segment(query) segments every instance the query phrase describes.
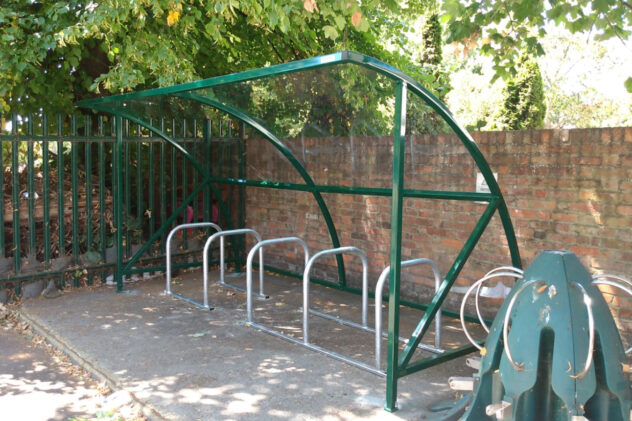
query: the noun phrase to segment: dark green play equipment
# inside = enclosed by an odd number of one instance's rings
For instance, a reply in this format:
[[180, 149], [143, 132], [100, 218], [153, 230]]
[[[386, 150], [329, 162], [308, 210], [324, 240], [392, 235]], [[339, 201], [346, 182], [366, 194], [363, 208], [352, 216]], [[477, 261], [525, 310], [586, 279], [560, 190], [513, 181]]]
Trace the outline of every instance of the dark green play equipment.
[[518, 280], [496, 317], [481, 352], [480, 367], [473, 379], [473, 399], [461, 420], [476, 421], [482, 420], [559, 421], [567, 420], [614, 421], [629, 420], [632, 397], [626, 364], [626, 353], [611, 313], [597, 285], [606, 284], [630, 292], [630, 282], [621, 277], [618, 284], [601, 276], [592, 277], [574, 254], [568, 251], [545, 251], [539, 255]]

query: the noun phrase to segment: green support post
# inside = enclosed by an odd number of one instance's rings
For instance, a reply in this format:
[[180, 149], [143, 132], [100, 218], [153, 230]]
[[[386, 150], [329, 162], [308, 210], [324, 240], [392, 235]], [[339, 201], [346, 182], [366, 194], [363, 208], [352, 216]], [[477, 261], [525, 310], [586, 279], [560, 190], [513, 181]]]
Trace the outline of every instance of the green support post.
[[[159, 176], [160, 192], [160, 217], [161, 226], [164, 225], [167, 218], [166, 213], [166, 191], [165, 176], [166, 168], [165, 170], [166, 160], [165, 156], [166, 154], [166, 142], [162, 139], [160, 145], [160, 162]], [[165, 236], [163, 233], [160, 237], [160, 247], [161, 253], [165, 254]], [[161, 130], [164, 134], [164, 118], [161, 121]]]
[[[244, 123], [240, 123], [240, 137], [238, 145], [238, 177], [241, 179], [245, 178], [246, 158], [245, 146], [246, 128]], [[239, 200], [238, 207], [238, 223], [240, 228], [246, 225], [245, 219], [246, 215], [245, 208], [245, 186], [241, 185], [237, 187], [238, 189], [238, 196]], [[238, 260], [240, 265], [245, 265], [246, 261], [246, 241], [245, 236], [241, 236], [240, 251], [240, 255]]]
[[154, 169], [154, 160], [155, 156], [154, 151], [154, 143], [150, 139], [148, 147], [148, 153], [149, 157], [148, 162], [148, 201], [147, 208], [149, 211], [148, 216], [149, 232], [149, 236], [152, 237], [154, 232], [155, 216], [156, 209], [155, 208], [155, 201], [154, 196], [155, 192]]
[[[177, 157], [175, 148], [171, 148], [170, 158], [171, 180], [170, 184], [171, 192], [170, 196], [171, 200], [171, 216], [176, 215], [176, 221], [178, 216], [175, 212], [176, 208], [178, 207], [177, 202], [177, 178], [178, 180], [177, 171]], [[175, 123], [176, 122], [172, 121], [172, 128], [175, 129]], [[175, 132], [172, 130], [172, 134]]]
[[[92, 232], [92, 158], [91, 147], [92, 143], [91, 134], [91, 119], [87, 115], [84, 121], [85, 127], [86, 142], [85, 147], [85, 168], [86, 208], [86, 251], [92, 251], [92, 245], [93, 241]], [[88, 273], [88, 284], [93, 285], [93, 272]]]
[[143, 189], [142, 166], [142, 142], [140, 136], [141, 131], [139, 126], [138, 130], [139, 138], [137, 142], [136, 155], [136, 190], [137, 222], [139, 227], [142, 226], [143, 210]]
[[[200, 157], [200, 139], [198, 135], [198, 131], [197, 120], [193, 119], [193, 124], [192, 130], [193, 136], [193, 143], [194, 147], [193, 152], [197, 161]], [[194, 222], [199, 222], [199, 196], [196, 196], [193, 206], [193, 216]], [[197, 179], [198, 181], [197, 172], [192, 168], [192, 178], [191, 182], [193, 186], [197, 185]]]
[[389, 280], [388, 343], [387, 362], [387, 385], [385, 409], [390, 412], [396, 411], [398, 370], [400, 291], [401, 261], [402, 218], [404, 179], [405, 143], [407, 84], [401, 81], [396, 84], [395, 113], [394, 120], [392, 197], [391, 220], [390, 266], [391, 268]]
[[[27, 145], [27, 152], [28, 184], [27, 188], [28, 194], [28, 212], [29, 234], [29, 258], [35, 260], [36, 260], [36, 235], [35, 212], [35, 199], [34, 176], [35, 171], [34, 166], [34, 142], [35, 142], [33, 130], [33, 116], [29, 114], [28, 118], [27, 129], [27, 133], [29, 137]], [[34, 261], [29, 264], [34, 264], [37, 262]]]
[[[21, 266], [20, 226], [19, 203], [19, 192], [20, 188], [19, 181], [19, 174], [17, 171], [13, 171], [12, 176], [12, 195], [13, 217], [13, 244], [14, 266], [14, 271], [16, 275], [20, 272]], [[15, 137], [12, 143], [12, 168], [18, 168], [19, 162], [18, 156], [19, 142], [17, 136], [17, 117], [15, 114], [12, 119], [12, 130]]]
[[114, 186], [113, 190], [114, 210], [114, 223], [116, 231], [116, 253], [117, 257], [115, 273], [115, 281], [117, 285], [117, 292], [123, 291], [123, 229], [122, 224], [123, 218], [122, 214], [123, 186], [122, 168], [123, 140], [123, 121], [122, 116], [115, 116], [116, 142], [114, 146], [113, 167]]
[[[43, 115], [42, 120], [42, 129], [43, 139], [42, 146], [43, 150], [42, 152], [43, 192], [43, 233], [45, 270], [50, 269], [51, 248], [50, 215], [50, 190], [49, 152], [48, 129], [48, 119], [46, 115]], [[1, 157], [0, 162], [2, 162]]]
[[[212, 129], [211, 120], [205, 119], [203, 124], [203, 137], [204, 163], [205, 169], [210, 176], [212, 174], [211, 159], [211, 145]], [[210, 222], [212, 217], [212, 202], [210, 186], [207, 185], [203, 193], [204, 221]], [[206, 228], [206, 236], [210, 235], [210, 231]]]
[[[103, 117], [99, 115], [98, 122], [98, 136], [100, 137], [98, 145], [99, 191], [99, 237], [101, 258], [103, 262], [106, 262], [106, 251], [107, 245], [106, 230], [104, 210], [105, 208], [105, 152], [105, 145], [103, 137], [104, 135]], [[102, 279], [104, 274], [102, 273]]]
[[[57, 143], [57, 189], [58, 223], [58, 236], [59, 246], [58, 259], [65, 259], [65, 232], [64, 219], [65, 213], [64, 180], [64, 169], [63, 146], [63, 128], [62, 115], [57, 115], [57, 134], [59, 137]], [[61, 288], [65, 287], [65, 277], [62, 275], [61, 282]]]
[[124, 186], [124, 204], [123, 225], [125, 229], [125, 258], [129, 259], [131, 252], [131, 230], [129, 229], [131, 214], [131, 172], [130, 168], [131, 154], [129, 136], [130, 138], [129, 125], [129, 121], [125, 119], [125, 125], [124, 136], [127, 140], [124, 144], [124, 157], [123, 164]]
[[[181, 178], [182, 182], [182, 190], [181, 195], [182, 201], [187, 194], [188, 186], [187, 174], [188, 168], [187, 161], [183, 159], [181, 162], [182, 170], [182, 174]], [[188, 234], [186, 228], [182, 233], [183, 242], [182, 242], [184, 250], [188, 249]], [[183, 144], [186, 140], [187, 135], [186, 130], [186, 120], [183, 120], [182, 134], [183, 138]], [[187, 220], [188, 216], [188, 212], [184, 212], [184, 217], [182, 222], [185, 223], [190, 222]]]
[[[78, 147], [77, 142], [73, 140], [71, 143], [71, 175], [72, 227], [72, 250], [73, 264], [76, 268], [79, 264], [79, 222], [78, 199]], [[77, 135], [76, 116], [71, 116], [71, 136], [76, 137]], [[75, 273], [72, 280], [75, 287], [79, 286], [79, 278]]]

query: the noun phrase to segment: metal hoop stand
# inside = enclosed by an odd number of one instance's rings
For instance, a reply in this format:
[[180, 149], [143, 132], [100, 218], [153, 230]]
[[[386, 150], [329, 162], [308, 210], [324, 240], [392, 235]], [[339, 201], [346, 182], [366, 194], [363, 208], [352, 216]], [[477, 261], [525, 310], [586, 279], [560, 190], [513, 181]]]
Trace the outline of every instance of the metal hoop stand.
[[[171, 240], [177, 231], [184, 229], [193, 228], [209, 227], [213, 228], [219, 232], [223, 231], [220, 226], [211, 222], [199, 222], [195, 223], [182, 224], [173, 228], [169, 233], [166, 240], [166, 285], [165, 294], [169, 295], [187, 302], [195, 306], [208, 310], [213, 310], [208, 304], [207, 292], [208, 290], [206, 279], [204, 282], [204, 303], [200, 303], [196, 301], [184, 296], [171, 291]], [[205, 248], [204, 257], [206, 263], [206, 250]]]

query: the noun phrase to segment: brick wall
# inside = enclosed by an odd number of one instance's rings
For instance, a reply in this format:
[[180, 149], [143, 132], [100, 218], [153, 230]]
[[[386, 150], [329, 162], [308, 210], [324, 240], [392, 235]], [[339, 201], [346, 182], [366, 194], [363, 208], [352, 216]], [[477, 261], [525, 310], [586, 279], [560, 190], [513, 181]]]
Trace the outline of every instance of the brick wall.
[[[525, 268], [542, 249], [571, 249], [592, 272], [601, 271], [632, 276], [632, 128], [605, 128], [601, 129], [553, 130], [474, 133], [474, 137], [497, 177], [510, 210]], [[392, 139], [387, 137], [355, 137], [352, 145], [349, 138], [310, 139], [288, 141], [289, 147], [304, 164], [317, 184], [358, 185], [390, 188], [392, 168]], [[405, 198], [402, 258], [430, 257], [437, 262], [444, 275], [485, 208], [485, 204]], [[331, 247], [331, 242], [318, 207], [310, 193], [254, 188], [247, 188], [247, 226], [258, 230], [266, 238], [297, 234], [305, 239], [313, 252]], [[477, 170], [460, 142], [452, 135], [407, 137], [405, 188], [474, 191]], [[388, 263], [390, 232], [390, 198], [326, 194], [325, 198], [339, 233], [341, 244], [357, 246], [366, 252], [370, 261], [370, 284], [374, 285], [380, 272]], [[495, 216], [458, 280], [460, 286], [468, 285], [491, 268], [511, 263], [499, 218]], [[266, 142], [252, 139], [247, 142], [247, 178], [276, 181], [302, 182], [296, 171]], [[404, 295], [424, 300], [431, 294], [432, 279], [426, 268], [404, 269], [402, 289]], [[302, 259], [296, 248], [280, 248], [266, 251], [267, 262], [282, 268], [300, 270]], [[316, 267], [314, 275], [337, 281], [332, 257]], [[352, 258], [346, 258], [350, 283], [359, 285], [360, 263]], [[625, 323], [632, 315], [618, 297], [609, 297], [618, 308], [620, 318]], [[461, 296], [452, 293], [449, 301], [453, 307]]]

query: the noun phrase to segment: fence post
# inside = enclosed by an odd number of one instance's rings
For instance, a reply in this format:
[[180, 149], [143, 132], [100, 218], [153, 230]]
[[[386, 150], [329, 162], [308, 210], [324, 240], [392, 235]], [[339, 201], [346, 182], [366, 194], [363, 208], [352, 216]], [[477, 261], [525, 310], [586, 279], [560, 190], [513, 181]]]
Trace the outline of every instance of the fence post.
[[[243, 121], [240, 125], [240, 137], [238, 145], [238, 179], [245, 179], [246, 158], [245, 149], [245, 143], [246, 127]], [[238, 228], [246, 228], [245, 215], [245, 185], [238, 185], [238, 196], [239, 200], [238, 207]], [[245, 236], [241, 236], [242, 240], [239, 245], [240, 248], [238, 261], [237, 265], [245, 265], [246, 251], [246, 240]], [[263, 271], [263, 268], [259, 269]]]
[[17, 115], [12, 115], [12, 134], [14, 135], [14, 139], [12, 143], [12, 153], [11, 157], [12, 161], [12, 195], [13, 217], [13, 245], [14, 267], [14, 271], [17, 276], [21, 268], [20, 224], [19, 207], [19, 192], [20, 188], [19, 181], [19, 174], [17, 170], [19, 163], [19, 158], [18, 153], [19, 145], [17, 123]]
[[[58, 226], [58, 238], [59, 244], [58, 259], [65, 259], [65, 227], [64, 214], [65, 210], [64, 199], [64, 168], [63, 145], [63, 126], [62, 115], [58, 114], [57, 117], [57, 134], [58, 138], [57, 143], [57, 194]], [[61, 275], [61, 288], [65, 288], [65, 276]]]
[[[77, 127], [76, 116], [72, 115], [71, 118], [71, 135], [73, 138], [71, 142], [71, 186], [72, 238], [72, 253], [73, 265], [78, 268], [79, 265], [79, 220], [78, 197], [78, 145], [76, 140], [77, 134]], [[77, 288], [79, 285], [79, 278], [77, 275], [77, 271], [75, 269], [73, 276], [73, 285]]]
[[113, 164], [114, 188], [114, 221], [116, 232], [116, 260], [115, 279], [117, 286], [117, 292], [121, 292], [123, 288], [123, 275], [122, 271], [123, 265], [123, 238], [122, 215], [123, 184], [122, 167], [123, 137], [123, 122], [122, 117], [117, 115], [115, 118], [116, 138], [116, 142], [114, 148], [114, 160]]

